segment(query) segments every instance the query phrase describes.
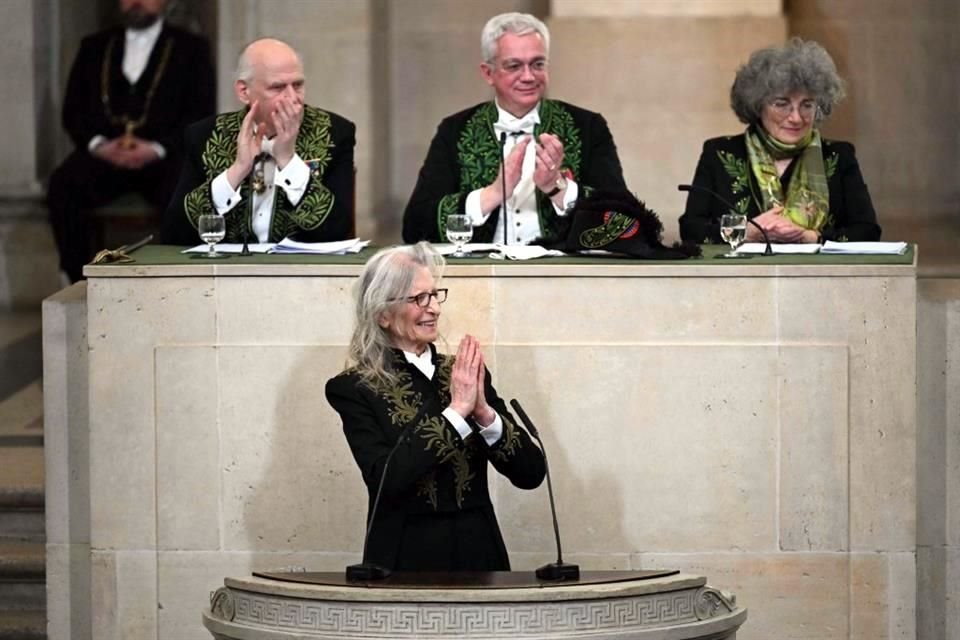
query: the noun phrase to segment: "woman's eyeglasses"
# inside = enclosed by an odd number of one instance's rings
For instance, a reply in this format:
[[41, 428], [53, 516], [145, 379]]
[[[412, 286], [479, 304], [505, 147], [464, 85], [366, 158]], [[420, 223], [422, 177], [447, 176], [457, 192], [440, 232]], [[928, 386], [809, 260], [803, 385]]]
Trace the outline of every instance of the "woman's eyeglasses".
[[421, 308], [425, 308], [429, 306], [431, 298], [436, 298], [439, 304], [444, 303], [447, 298], [448, 288], [442, 288], [427, 292], [423, 292], [416, 295], [392, 299], [391, 302], [397, 302], [401, 301], [415, 304]]

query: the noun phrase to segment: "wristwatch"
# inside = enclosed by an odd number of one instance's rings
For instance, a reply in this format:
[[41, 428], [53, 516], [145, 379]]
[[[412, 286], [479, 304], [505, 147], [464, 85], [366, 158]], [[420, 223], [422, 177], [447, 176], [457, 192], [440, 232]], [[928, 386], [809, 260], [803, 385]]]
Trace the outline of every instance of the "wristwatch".
[[550, 191], [545, 194], [547, 198], [551, 198], [561, 192], [566, 190], [567, 186], [567, 180], [561, 173], [558, 177], [555, 183], [555, 187]]

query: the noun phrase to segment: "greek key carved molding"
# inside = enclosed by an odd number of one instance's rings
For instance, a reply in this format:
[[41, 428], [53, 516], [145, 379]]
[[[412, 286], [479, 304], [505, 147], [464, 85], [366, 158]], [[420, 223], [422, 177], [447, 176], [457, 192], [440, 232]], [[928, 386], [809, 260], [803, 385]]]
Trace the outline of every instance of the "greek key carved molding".
[[507, 634], [514, 636], [573, 633], [646, 627], [701, 620], [696, 608], [701, 591], [686, 590], [626, 598], [590, 601], [495, 603], [431, 603], [415, 605], [396, 603], [347, 603], [304, 600], [234, 591], [232, 603], [237, 623], [280, 629], [336, 634], [348, 637], [391, 631], [438, 638], [487, 633]]

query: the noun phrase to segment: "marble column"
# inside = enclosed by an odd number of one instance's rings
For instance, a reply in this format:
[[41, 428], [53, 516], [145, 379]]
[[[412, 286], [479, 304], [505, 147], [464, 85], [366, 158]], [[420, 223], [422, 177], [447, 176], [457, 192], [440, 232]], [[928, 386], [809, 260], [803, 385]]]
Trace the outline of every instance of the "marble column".
[[0, 119], [8, 125], [4, 129], [4, 143], [0, 149], [0, 194], [11, 196], [34, 195], [40, 191], [37, 179], [37, 134], [35, 106], [37, 102], [36, 74], [29, 71], [34, 71], [35, 59], [34, 6], [33, 0], [6, 0], [0, 4], [0, 38], [5, 44], [0, 50], [0, 67], [15, 71], [7, 74], [3, 96], [0, 100]]

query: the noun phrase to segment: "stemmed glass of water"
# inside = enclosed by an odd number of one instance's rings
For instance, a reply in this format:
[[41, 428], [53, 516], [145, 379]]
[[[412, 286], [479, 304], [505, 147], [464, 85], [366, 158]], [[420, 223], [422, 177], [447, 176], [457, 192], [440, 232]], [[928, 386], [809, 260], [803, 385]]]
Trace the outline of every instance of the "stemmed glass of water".
[[208, 244], [209, 252], [201, 255], [206, 258], [218, 258], [225, 257], [224, 254], [220, 254], [215, 251], [214, 245], [224, 239], [225, 235], [225, 220], [222, 216], [205, 214], [200, 216], [198, 220], [198, 229], [201, 239]]
[[473, 229], [472, 224], [468, 215], [455, 214], [447, 216], [446, 223], [446, 236], [448, 240], [455, 245], [455, 250], [452, 257], [465, 257], [463, 246], [471, 240], [473, 235]]
[[744, 256], [736, 253], [736, 249], [744, 242], [746, 234], [746, 216], [741, 214], [727, 214], [721, 216], [720, 229], [722, 239], [730, 245], [730, 252], [723, 254], [723, 258], [739, 258]]

